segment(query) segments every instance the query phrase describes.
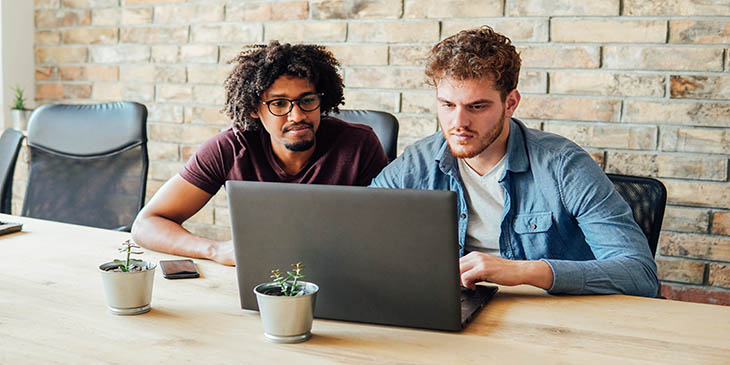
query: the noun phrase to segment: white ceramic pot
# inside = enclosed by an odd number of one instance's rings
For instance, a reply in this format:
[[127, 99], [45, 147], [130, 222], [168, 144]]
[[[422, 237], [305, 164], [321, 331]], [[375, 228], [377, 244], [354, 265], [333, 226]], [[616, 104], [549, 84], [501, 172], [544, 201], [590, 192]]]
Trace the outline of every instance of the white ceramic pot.
[[102, 278], [105, 294], [109, 309], [113, 314], [120, 315], [132, 315], [145, 313], [150, 311], [151, 307], [151, 300], [156, 264], [143, 261], [143, 265], [148, 269], [142, 271], [134, 272], [128, 272], [108, 271], [120, 266], [112, 261], [99, 266]]
[[277, 288], [278, 284], [271, 282], [258, 285], [254, 288], [263, 324], [265, 339], [277, 343], [296, 343], [305, 341], [310, 338], [317, 292], [319, 288], [316, 284], [305, 282], [298, 283], [298, 287], [304, 287], [304, 294], [299, 296], [281, 296], [264, 294], [268, 291]]

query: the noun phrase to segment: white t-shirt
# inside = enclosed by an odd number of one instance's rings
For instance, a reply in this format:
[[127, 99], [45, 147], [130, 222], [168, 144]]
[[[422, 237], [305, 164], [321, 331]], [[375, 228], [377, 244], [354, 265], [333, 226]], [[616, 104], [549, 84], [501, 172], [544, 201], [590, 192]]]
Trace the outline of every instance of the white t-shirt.
[[504, 208], [504, 190], [498, 181], [504, 172], [505, 164], [504, 156], [492, 169], [482, 176], [475, 171], [462, 159], [458, 159], [460, 176], [464, 184], [469, 216], [465, 246], [468, 251], [478, 251], [499, 256], [499, 239], [501, 231], [500, 225]]

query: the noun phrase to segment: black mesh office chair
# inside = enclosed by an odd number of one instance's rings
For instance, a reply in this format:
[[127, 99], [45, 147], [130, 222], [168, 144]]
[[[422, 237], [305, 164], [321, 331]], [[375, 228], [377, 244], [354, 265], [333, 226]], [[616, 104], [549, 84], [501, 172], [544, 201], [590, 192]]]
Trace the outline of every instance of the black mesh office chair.
[[632, 209], [634, 218], [644, 233], [647, 238], [652, 255], [655, 255], [663, 219], [666, 204], [667, 192], [663, 184], [658, 180], [652, 178], [615, 174], [606, 174], [613, 183], [616, 189]]
[[11, 210], [12, 188], [14, 171], [18, 155], [21, 147], [21, 143], [24, 137], [22, 133], [13, 129], [6, 129], [0, 137], [0, 213], [10, 214]]
[[338, 113], [332, 113], [331, 115], [348, 122], [368, 125], [373, 129], [384, 149], [389, 161], [394, 160], [397, 155], [398, 121], [392, 114], [386, 112], [369, 110], [342, 110]]
[[148, 163], [146, 127], [147, 110], [144, 105], [132, 102], [116, 102], [90, 105], [45, 105], [35, 110], [31, 116], [28, 129], [28, 143], [30, 151], [30, 173], [22, 213], [25, 216], [97, 227], [129, 231], [134, 218], [144, 203]]

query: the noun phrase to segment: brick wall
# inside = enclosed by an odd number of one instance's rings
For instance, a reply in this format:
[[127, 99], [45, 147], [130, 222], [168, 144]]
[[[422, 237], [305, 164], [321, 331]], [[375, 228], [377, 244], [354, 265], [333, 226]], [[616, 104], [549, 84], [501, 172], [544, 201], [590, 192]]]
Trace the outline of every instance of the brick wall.
[[[86, 103], [120, 100], [135, 100], [148, 106], [151, 167], [149, 174], [149, 195], [180, 169], [199, 144], [230, 123], [220, 112], [224, 96], [222, 82], [230, 67], [226, 64], [244, 44], [273, 40], [320, 43], [329, 46], [343, 63], [347, 108], [370, 108], [394, 112], [401, 124], [399, 149], [436, 130], [433, 90], [424, 83], [423, 66], [426, 53], [435, 42], [462, 29], [488, 24], [512, 38], [521, 52], [524, 66], [519, 86], [524, 98], [516, 114], [531, 126], [563, 135], [586, 147], [607, 171], [659, 177], [668, 187], [669, 201], [657, 259], [666, 297], [730, 305], [730, 184], [728, 180], [728, 158], [730, 154], [730, 4], [724, 0], [471, 0], [311, 0], [307, 1], [59, 0], [35, 0], [36, 101], [40, 103]], [[199, 234], [222, 240], [230, 236], [225, 194], [221, 193], [185, 226]], [[25, 174], [19, 170], [15, 201], [16, 213], [22, 201]]]

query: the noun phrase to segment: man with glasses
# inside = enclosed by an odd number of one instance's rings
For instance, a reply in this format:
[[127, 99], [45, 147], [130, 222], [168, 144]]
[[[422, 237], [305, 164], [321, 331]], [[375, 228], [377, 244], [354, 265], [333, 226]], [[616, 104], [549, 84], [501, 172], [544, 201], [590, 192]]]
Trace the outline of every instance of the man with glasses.
[[366, 186], [388, 162], [386, 155], [371, 127], [351, 124], [326, 115], [343, 103], [343, 81], [337, 70], [339, 63], [324, 47], [313, 45], [289, 45], [274, 41], [267, 45], [248, 46], [232, 61], [237, 64], [225, 81], [226, 97], [225, 111], [234, 125], [202, 144], [180, 173], [164, 184], [138, 215], [132, 229], [133, 238], [139, 244], [150, 249], [184, 256], [206, 258], [228, 265], [235, 265], [232, 241], [216, 241], [194, 235], [183, 228], [182, 223], [200, 210], [227, 180], [233, 180]]

